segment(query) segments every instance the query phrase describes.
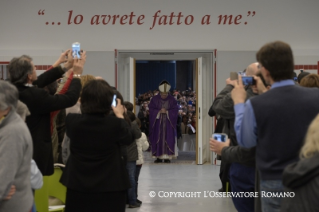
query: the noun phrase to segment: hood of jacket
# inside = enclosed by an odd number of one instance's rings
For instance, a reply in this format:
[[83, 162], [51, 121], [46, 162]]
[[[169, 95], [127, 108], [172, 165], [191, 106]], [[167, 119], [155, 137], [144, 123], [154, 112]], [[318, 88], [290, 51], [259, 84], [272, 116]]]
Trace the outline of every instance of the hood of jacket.
[[294, 189], [306, 184], [316, 177], [319, 176], [319, 154], [316, 155], [310, 158], [302, 159], [299, 161], [289, 165], [284, 169], [283, 176], [283, 185], [289, 188]]

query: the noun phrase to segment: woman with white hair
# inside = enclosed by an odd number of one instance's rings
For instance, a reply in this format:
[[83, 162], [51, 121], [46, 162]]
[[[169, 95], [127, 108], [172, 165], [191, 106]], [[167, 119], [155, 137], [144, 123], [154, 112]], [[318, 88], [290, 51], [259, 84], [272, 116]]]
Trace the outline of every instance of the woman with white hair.
[[305, 143], [301, 149], [300, 156], [300, 161], [291, 164], [286, 167], [283, 173], [283, 184], [286, 188], [285, 192], [290, 192], [291, 198], [283, 198], [283, 203], [281, 207], [281, 211], [303, 211], [312, 212], [319, 211], [319, 204], [318, 200], [319, 192], [319, 115], [317, 115], [310, 125], [307, 132], [305, 139]]
[[[30, 163], [32, 156], [32, 139], [29, 130], [25, 123], [16, 112], [18, 97], [18, 92], [16, 88], [8, 82], [4, 81], [0, 81], [0, 157], [1, 164], [0, 173], [0, 177], [1, 181], [0, 186], [0, 212], [11, 212], [16, 211], [27, 212], [31, 209], [33, 202], [33, 198], [30, 181]], [[12, 196], [11, 188], [16, 187], [15, 193]]]

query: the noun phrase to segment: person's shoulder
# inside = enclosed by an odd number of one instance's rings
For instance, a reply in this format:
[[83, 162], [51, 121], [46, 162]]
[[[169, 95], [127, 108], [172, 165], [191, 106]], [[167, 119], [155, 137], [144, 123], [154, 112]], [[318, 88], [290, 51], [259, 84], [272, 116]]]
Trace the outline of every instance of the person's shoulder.
[[83, 118], [83, 115], [82, 114], [74, 113], [68, 113], [66, 117], [66, 121], [73, 121], [78, 120]]
[[44, 96], [48, 95], [48, 92], [43, 89], [35, 87], [26, 87], [25, 89], [21, 90], [20, 90], [19, 94], [20, 98], [23, 97], [25, 97], [29, 99], [36, 98], [38, 98], [40, 96]]
[[114, 125], [119, 125], [127, 123], [124, 119], [118, 118], [113, 114], [106, 116], [105, 122], [106, 120], [106, 122], [111, 124]]
[[[13, 140], [18, 140], [22, 137], [24, 137], [31, 140], [31, 137], [30, 132], [26, 124], [19, 115], [14, 112], [14, 114], [11, 114], [10, 117], [11, 121], [5, 126], [3, 127], [3, 131], [5, 135], [7, 135]], [[20, 133], [17, 133], [18, 132]]]
[[141, 139], [143, 140], [147, 140], [146, 134], [143, 132], [142, 133]]

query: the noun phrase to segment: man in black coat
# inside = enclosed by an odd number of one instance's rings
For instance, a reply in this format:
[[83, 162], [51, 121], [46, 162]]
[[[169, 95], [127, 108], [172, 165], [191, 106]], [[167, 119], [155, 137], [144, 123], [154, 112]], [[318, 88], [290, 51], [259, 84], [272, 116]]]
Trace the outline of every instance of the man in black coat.
[[[222, 143], [214, 141], [211, 141], [211, 150], [214, 149], [216, 153], [222, 155], [222, 162], [225, 167], [229, 167], [229, 170], [225, 171], [229, 177], [231, 187], [234, 192], [255, 192], [255, 148], [248, 149], [238, 146], [234, 126], [235, 117], [234, 104], [230, 93], [233, 88], [233, 81], [229, 79], [226, 80], [227, 85], [218, 95], [213, 102], [212, 109], [224, 119], [224, 123], [223, 132], [227, 134], [230, 141], [230, 147], [228, 142]], [[254, 211], [254, 198], [233, 198], [233, 202], [237, 211]], [[256, 75], [258, 71], [257, 63], [253, 63], [248, 66], [246, 70], [246, 75], [249, 76]], [[257, 95], [258, 92], [256, 84], [246, 88], [247, 99]], [[225, 145], [221, 152], [216, 151], [215, 149], [217, 145], [220, 146]]]
[[[61, 66], [57, 66], [37, 77], [36, 72], [36, 68], [32, 61], [32, 58], [26, 55], [12, 59], [9, 65], [10, 81], [18, 88], [19, 94], [19, 100], [26, 104], [31, 113], [31, 115], [27, 117], [26, 122], [32, 136], [33, 144], [33, 158], [36, 162], [38, 167], [43, 175], [46, 176], [52, 175], [54, 171], [53, 164], [53, 157], [51, 136], [50, 127], [50, 112], [51, 112], [73, 106], [78, 100], [81, 88], [81, 84], [79, 78], [83, 71], [83, 67], [86, 57], [85, 51], [82, 55], [81, 59], [73, 58], [70, 50], [69, 50], [61, 54], [61, 55], [57, 62], [59, 61], [63, 62], [68, 53], [68, 58], [62, 69]], [[62, 75], [73, 67], [73, 79], [66, 94], [56, 95], [52, 96], [42, 88], [62, 77]]]

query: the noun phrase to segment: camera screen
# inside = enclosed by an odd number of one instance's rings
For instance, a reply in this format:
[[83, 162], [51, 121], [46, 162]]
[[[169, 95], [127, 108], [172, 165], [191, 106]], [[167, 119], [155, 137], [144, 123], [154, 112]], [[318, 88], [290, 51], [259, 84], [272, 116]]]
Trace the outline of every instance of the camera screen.
[[79, 58], [81, 57], [80, 54], [80, 43], [73, 43], [72, 46], [72, 55], [74, 59], [76, 55], [78, 59]]
[[213, 134], [213, 138], [218, 141], [221, 142], [225, 142], [226, 140], [226, 136], [225, 135], [217, 134]]
[[243, 84], [246, 85], [254, 85], [255, 83], [255, 81], [253, 77], [249, 77], [245, 76], [243, 77], [242, 78]]

